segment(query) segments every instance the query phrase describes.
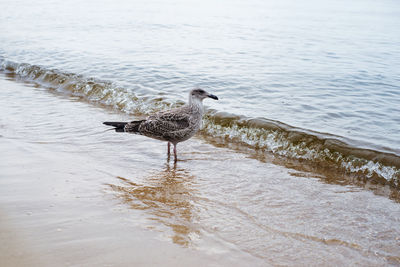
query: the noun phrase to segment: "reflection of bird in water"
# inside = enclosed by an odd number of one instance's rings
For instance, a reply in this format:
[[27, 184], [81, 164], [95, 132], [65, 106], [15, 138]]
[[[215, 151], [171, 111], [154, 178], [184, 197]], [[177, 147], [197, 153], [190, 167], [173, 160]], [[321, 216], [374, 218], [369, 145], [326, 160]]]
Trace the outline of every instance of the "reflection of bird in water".
[[192, 202], [194, 190], [190, 186], [193, 182], [194, 177], [190, 175], [183, 169], [176, 169], [176, 165], [171, 169], [168, 164], [165, 170], [149, 176], [146, 180], [147, 184], [139, 184], [134, 182], [129, 179], [121, 177], [117, 177], [119, 181], [119, 185], [113, 184], [108, 184], [111, 188], [123, 202], [133, 209], [138, 210], [145, 210], [151, 215], [148, 219], [159, 222], [172, 229], [174, 233], [172, 237], [173, 242], [188, 247], [191, 241], [190, 235], [197, 234], [198, 231], [195, 228], [193, 222], [193, 207]]
[[174, 159], [177, 161], [176, 145], [180, 142], [185, 141], [192, 137], [200, 128], [204, 110], [202, 100], [208, 97], [217, 100], [219, 99], [216, 96], [208, 93], [202, 89], [193, 89], [189, 95], [189, 100], [188, 104], [182, 107], [166, 111], [161, 112], [151, 115], [144, 120], [128, 122], [103, 122], [107, 125], [114, 126], [117, 132], [124, 132], [141, 134], [152, 138], [168, 142], [168, 156], [170, 153], [170, 144], [173, 143]]

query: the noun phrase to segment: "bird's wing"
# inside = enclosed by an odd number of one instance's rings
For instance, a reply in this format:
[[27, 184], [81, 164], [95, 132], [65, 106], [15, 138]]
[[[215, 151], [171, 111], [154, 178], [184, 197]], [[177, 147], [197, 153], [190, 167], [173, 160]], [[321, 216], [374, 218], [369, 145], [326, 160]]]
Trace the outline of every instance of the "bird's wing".
[[162, 112], [149, 116], [146, 121], [142, 122], [139, 129], [142, 134], [150, 136], [159, 137], [165, 136], [171, 133], [183, 130], [190, 126], [190, 115], [182, 108]]
[[153, 120], [172, 121], [178, 121], [187, 119], [189, 117], [190, 111], [188, 106], [184, 106], [182, 107], [173, 109], [165, 111], [160, 112], [149, 116], [147, 119]]

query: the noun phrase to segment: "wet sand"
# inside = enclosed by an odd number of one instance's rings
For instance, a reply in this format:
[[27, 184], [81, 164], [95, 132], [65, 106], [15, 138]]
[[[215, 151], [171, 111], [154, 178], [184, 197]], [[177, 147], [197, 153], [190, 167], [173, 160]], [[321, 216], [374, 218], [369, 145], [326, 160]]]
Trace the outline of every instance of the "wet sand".
[[165, 143], [143, 137], [106, 131], [101, 122], [107, 120], [129, 120], [127, 115], [84, 102], [77, 96], [72, 96], [16, 81], [14, 77], [2, 76], [0, 80], [0, 158], [0, 235], [2, 242], [0, 254], [8, 266], [227, 266], [314, 265], [334, 266], [343, 265], [369, 266], [400, 265], [400, 206], [395, 199], [350, 183], [331, 182], [326, 176], [273, 163], [277, 159], [266, 157], [261, 159], [254, 154], [223, 145], [200, 135], [178, 146], [179, 161], [175, 164], [167, 159]]

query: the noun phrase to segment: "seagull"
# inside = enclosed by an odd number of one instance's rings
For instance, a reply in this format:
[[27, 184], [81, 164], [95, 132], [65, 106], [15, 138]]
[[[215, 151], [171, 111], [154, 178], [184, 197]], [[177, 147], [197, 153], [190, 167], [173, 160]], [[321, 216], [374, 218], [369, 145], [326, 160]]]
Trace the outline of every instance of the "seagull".
[[139, 134], [155, 139], [168, 142], [168, 158], [170, 155], [170, 149], [171, 143], [173, 144], [174, 160], [177, 161], [177, 154], [176, 147], [178, 143], [188, 140], [190, 138], [200, 129], [204, 112], [203, 101], [206, 98], [210, 98], [218, 100], [218, 97], [209, 93], [202, 89], [194, 89], [190, 91], [188, 103], [182, 107], [156, 113], [149, 116], [146, 119], [128, 122], [102, 122], [106, 125], [113, 126], [116, 132], [123, 132]]

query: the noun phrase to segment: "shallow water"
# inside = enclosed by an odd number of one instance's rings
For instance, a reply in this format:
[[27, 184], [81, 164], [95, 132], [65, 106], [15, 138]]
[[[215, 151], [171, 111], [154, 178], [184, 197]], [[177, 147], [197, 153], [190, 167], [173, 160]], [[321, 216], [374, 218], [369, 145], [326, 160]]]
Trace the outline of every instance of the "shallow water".
[[371, 266], [400, 263], [399, 236], [400, 209], [398, 191], [386, 186], [351, 182], [351, 177], [341, 177], [328, 170], [324, 174], [316, 173], [301, 164], [272, 156], [258, 155], [250, 148], [237, 145], [228, 148], [223, 142], [200, 135], [179, 145], [179, 161], [175, 164], [167, 158], [165, 143], [140, 136], [116, 133], [105, 129], [99, 122], [105, 119], [124, 118], [126, 115], [88, 104], [81, 98], [65, 95], [29, 84], [17, 84], [14, 76], [9, 76], [8, 81], [1, 79], [0, 111], [11, 115], [0, 118], [0, 146], [7, 154], [1, 153], [0, 205], [14, 221], [20, 231], [29, 233], [28, 238], [39, 255], [37, 259], [50, 255], [49, 264], [107, 264], [114, 265], [134, 263], [144, 265], [161, 263], [172, 266], [183, 262], [190, 265], [242, 266], [249, 263], [253, 266], [302, 264], [331, 266], [354, 265]]

